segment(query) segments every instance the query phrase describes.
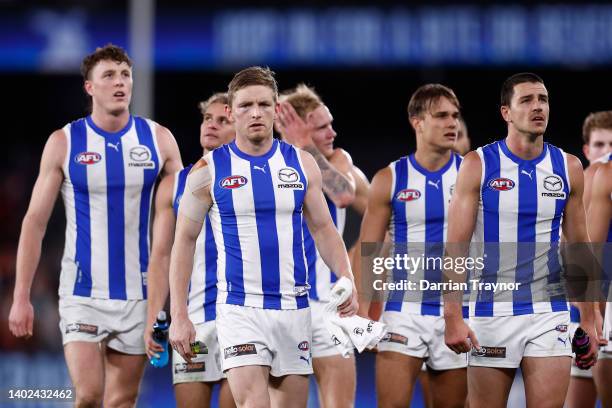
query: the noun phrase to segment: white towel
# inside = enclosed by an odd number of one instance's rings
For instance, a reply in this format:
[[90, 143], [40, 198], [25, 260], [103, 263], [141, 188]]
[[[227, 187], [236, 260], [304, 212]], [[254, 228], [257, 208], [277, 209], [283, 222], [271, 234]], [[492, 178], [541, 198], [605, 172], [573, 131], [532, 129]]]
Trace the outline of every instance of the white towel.
[[353, 283], [347, 277], [342, 277], [335, 285], [332, 289], [331, 293], [330, 300], [325, 309], [325, 324], [336, 347], [339, 348], [343, 357], [348, 358], [354, 347], [358, 352], [362, 352], [366, 348], [370, 349], [374, 348], [386, 333], [385, 325], [380, 322], [376, 322], [356, 315], [349, 317], [340, 317], [336, 308], [352, 296]]

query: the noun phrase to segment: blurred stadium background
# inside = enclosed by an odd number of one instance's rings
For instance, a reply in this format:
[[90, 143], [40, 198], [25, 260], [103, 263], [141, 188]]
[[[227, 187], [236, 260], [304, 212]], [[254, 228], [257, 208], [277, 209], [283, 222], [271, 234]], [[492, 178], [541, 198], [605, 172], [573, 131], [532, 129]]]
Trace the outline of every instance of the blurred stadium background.
[[[171, 129], [178, 141], [185, 164], [195, 161], [201, 153], [198, 141], [200, 117], [196, 102], [225, 89], [234, 72], [250, 64], [269, 65], [276, 73], [281, 90], [305, 81], [317, 89], [335, 117], [336, 143], [351, 153], [355, 163], [371, 178], [377, 169], [414, 149], [415, 142], [406, 117], [406, 106], [411, 93], [424, 82], [440, 82], [453, 88], [460, 99], [474, 148], [505, 136], [505, 127], [499, 114], [499, 89], [502, 81], [512, 73], [528, 70], [543, 76], [551, 96], [551, 117], [546, 139], [585, 160], [581, 152], [581, 125], [588, 112], [611, 109], [612, 4], [594, 3], [475, 2], [460, 4], [439, 1], [418, 3], [382, 0], [368, 4], [337, 0], [252, 2], [228, 0], [222, 2], [133, 0], [46, 1], [0, 0], [0, 74], [3, 127], [0, 191], [0, 382], [3, 387], [44, 387], [69, 385], [57, 325], [57, 290], [64, 229], [63, 208], [59, 202], [48, 227], [42, 258], [31, 295], [36, 310], [35, 337], [20, 342], [9, 333], [7, 320], [12, 296], [16, 251], [21, 220], [25, 212], [45, 140], [52, 131], [87, 113], [79, 67], [82, 57], [98, 46], [111, 42], [125, 47], [135, 61], [133, 113], [151, 117]], [[147, 369], [138, 406], [173, 406], [170, 370]], [[374, 405], [373, 356], [367, 354], [359, 359], [358, 407]], [[352, 243], [358, 231], [358, 220], [348, 222], [346, 240]], [[511, 403], [518, 407], [524, 404], [520, 396]], [[417, 392], [415, 407], [423, 400]]]

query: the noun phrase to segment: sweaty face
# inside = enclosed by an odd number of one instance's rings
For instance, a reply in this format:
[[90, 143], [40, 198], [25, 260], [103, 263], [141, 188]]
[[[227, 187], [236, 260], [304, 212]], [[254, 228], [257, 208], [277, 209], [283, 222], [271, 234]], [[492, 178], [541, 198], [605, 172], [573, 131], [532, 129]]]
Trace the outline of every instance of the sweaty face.
[[229, 118], [225, 110], [225, 105], [221, 103], [212, 103], [207, 108], [204, 114], [200, 129], [200, 143], [204, 149], [210, 151], [215, 149], [224, 144], [230, 143], [234, 138], [235, 134], [234, 127]]
[[116, 116], [128, 110], [131, 98], [132, 88], [132, 69], [124, 62], [119, 62], [111, 60], [102, 60], [96, 64], [89, 74], [89, 79], [85, 81], [85, 88], [88, 94], [92, 96], [94, 110], [100, 108], [107, 113]]
[[532, 83], [528, 82], [515, 85], [510, 107], [502, 107], [502, 111], [506, 112], [504, 118], [510, 126], [520, 133], [535, 136], [539, 136], [544, 134], [547, 127], [549, 116], [549, 100], [547, 91], [544, 85], [540, 83]]
[[585, 146], [584, 152], [587, 159], [591, 162], [611, 152], [612, 152], [612, 129], [595, 129], [591, 131], [589, 144]]
[[234, 95], [232, 103], [230, 117], [234, 122], [237, 137], [245, 137], [250, 141], [258, 144], [267, 138], [272, 138], [273, 125], [276, 115], [276, 108], [277, 102], [273, 90], [268, 87], [260, 85], [253, 85], [238, 90]]
[[326, 106], [319, 106], [319, 107], [307, 115], [307, 123], [312, 131], [312, 138], [314, 143], [317, 148], [324, 156], [329, 158], [333, 154], [334, 150], [333, 143], [336, 136], [337, 135], [332, 126], [333, 118], [329, 110]]
[[420, 132], [422, 138], [422, 142], [441, 149], [449, 149], [453, 148], [456, 140], [459, 127], [459, 111], [457, 107], [445, 97], [441, 97], [437, 102], [431, 104], [429, 111], [425, 112], [422, 118], [417, 119], [417, 136]]

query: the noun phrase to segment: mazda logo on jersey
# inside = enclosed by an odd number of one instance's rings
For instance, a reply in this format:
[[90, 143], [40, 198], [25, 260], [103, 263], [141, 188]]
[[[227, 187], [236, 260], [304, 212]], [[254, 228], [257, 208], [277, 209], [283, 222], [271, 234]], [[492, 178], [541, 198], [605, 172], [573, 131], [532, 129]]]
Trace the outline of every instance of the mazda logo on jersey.
[[543, 186], [546, 191], [542, 191], [541, 195], [544, 197], [548, 197], [556, 199], [566, 199], [566, 194], [562, 190], [564, 186], [563, 180], [557, 175], [553, 175], [551, 176], [547, 176], [543, 181]]
[[299, 175], [295, 169], [291, 168], [283, 168], [279, 170], [278, 175], [280, 181], [287, 183], [293, 183], [299, 181]]
[[283, 168], [278, 171], [278, 178], [282, 183], [277, 185], [278, 188], [301, 189], [300, 190], [304, 188], [304, 184], [300, 182], [300, 177], [298, 172], [294, 168], [288, 167], [287, 168]]
[[129, 156], [131, 161], [128, 164], [129, 167], [148, 168], [155, 168], [155, 163], [151, 159], [151, 153], [148, 147], [143, 145], [138, 145], [131, 148], [129, 152]]
[[513, 180], [506, 178], [496, 178], [489, 181], [488, 186], [492, 189], [499, 191], [507, 191], [512, 189], [515, 187], [515, 183]]
[[248, 182], [247, 178], [243, 176], [237, 175], [232, 175], [222, 179], [219, 183], [220, 187], [227, 189], [232, 189], [239, 188], [247, 184]]
[[544, 179], [543, 184], [545, 189], [551, 191], [560, 191], [563, 187], [563, 182], [561, 178], [555, 175], [551, 176], [549, 176]]
[[142, 162], [148, 160], [151, 156], [149, 149], [145, 146], [141, 145], [139, 145], [130, 149], [130, 150], [129, 154], [131, 159], [138, 162]]
[[95, 152], [81, 152], [76, 155], [74, 159], [76, 163], [84, 165], [91, 165], [97, 163], [102, 160], [101, 159], [101, 155], [99, 153]]
[[416, 200], [420, 198], [422, 193], [418, 190], [414, 189], [404, 189], [399, 192], [396, 197], [399, 201], [407, 202]]

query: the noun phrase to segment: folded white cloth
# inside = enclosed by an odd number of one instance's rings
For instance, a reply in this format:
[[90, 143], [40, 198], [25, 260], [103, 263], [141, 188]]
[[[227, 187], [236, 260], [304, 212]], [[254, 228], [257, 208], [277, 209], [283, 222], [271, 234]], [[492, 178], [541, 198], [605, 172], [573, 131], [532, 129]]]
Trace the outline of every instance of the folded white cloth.
[[348, 358], [354, 347], [358, 352], [362, 352], [366, 348], [370, 349], [374, 348], [386, 333], [385, 325], [380, 322], [376, 322], [356, 315], [349, 317], [340, 317], [336, 308], [352, 296], [353, 285], [350, 279], [343, 277], [336, 282], [331, 291], [330, 300], [325, 309], [325, 325], [336, 347], [339, 348], [343, 357]]

